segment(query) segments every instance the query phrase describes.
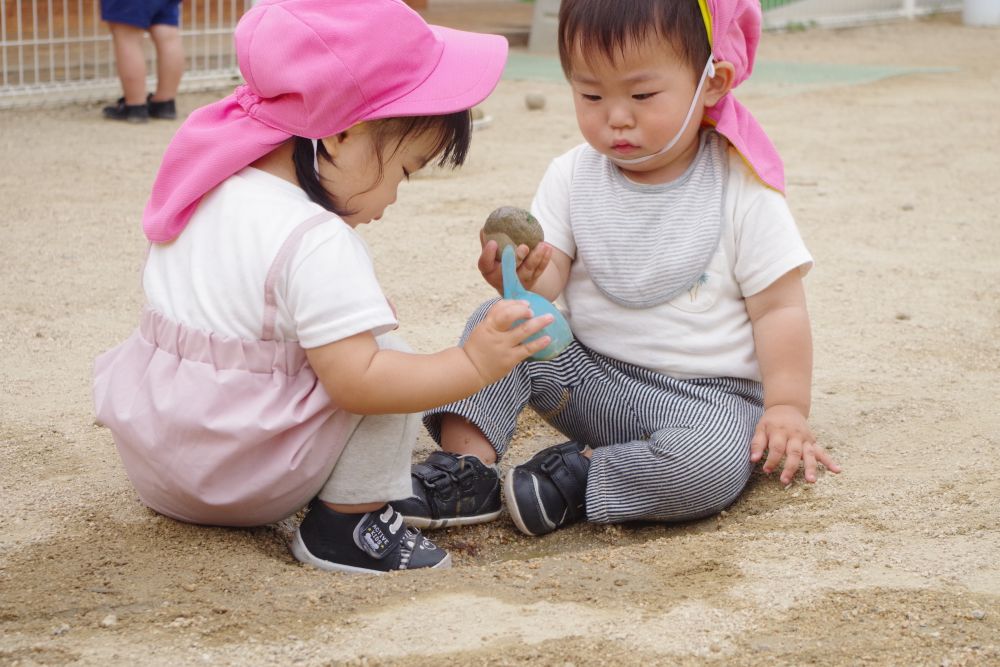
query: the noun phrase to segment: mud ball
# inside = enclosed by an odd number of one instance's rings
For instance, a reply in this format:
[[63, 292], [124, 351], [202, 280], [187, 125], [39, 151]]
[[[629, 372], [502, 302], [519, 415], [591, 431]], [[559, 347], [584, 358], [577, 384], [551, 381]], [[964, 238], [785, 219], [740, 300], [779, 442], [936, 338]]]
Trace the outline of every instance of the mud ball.
[[546, 99], [544, 95], [540, 93], [527, 93], [525, 96], [525, 104], [528, 110], [543, 110], [546, 104]]
[[516, 246], [524, 244], [532, 249], [545, 238], [541, 227], [537, 220], [527, 210], [516, 207], [504, 206], [496, 209], [489, 215], [483, 228], [484, 241], [495, 240], [498, 244], [498, 250], [497, 257], [500, 258], [503, 249], [507, 244]]

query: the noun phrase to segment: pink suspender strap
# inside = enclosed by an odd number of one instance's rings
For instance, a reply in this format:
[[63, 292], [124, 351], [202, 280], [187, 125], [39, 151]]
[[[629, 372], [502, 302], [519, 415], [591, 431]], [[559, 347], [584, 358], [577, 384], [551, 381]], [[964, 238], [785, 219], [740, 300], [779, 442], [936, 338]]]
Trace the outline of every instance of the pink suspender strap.
[[265, 306], [262, 333], [262, 340], [273, 340], [277, 309], [275, 290], [275, 284], [289, 261], [294, 255], [304, 235], [313, 228], [332, 219], [334, 215], [325, 211], [308, 219], [296, 227], [286, 239], [280, 248], [268, 272], [264, 287]]

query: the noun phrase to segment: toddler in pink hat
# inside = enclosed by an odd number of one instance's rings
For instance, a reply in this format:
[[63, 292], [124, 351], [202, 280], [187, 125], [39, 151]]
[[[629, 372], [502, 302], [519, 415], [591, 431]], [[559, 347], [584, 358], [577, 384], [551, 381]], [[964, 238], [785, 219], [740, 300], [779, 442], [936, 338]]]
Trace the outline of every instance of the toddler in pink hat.
[[546, 345], [549, 337], [523, 342], [551, 322], [551, 316], [533, 318], [526, 302], [504, 301], [461, 346], [418, 356], [390, 334], [398, 321], [378, 283], [369, 252], [356, 227], [378, 220], [395, 198], [399, 183], [427, 164], [462, 165], [471, 139], [470, 109], [494, 89], [505, 65], [507, 45], [503, 38], [430, 26], [400, 0], [263, 0], [240, 20], [234, 36], [244, 83], [232, 95], [192, 113], [168, 146], [144, 213], [144, 231], [152, 243], [142, 276], [146, 301], [137, 330], [125, 341], [96, 359], [93, 389], [98, 420], [110, 429], [128, 475], [145, 505], [184, 522], [245, 527], [276, 521], [311, 505], [290, 546], [297, 560], [333, 571], [370, 572], [449, 566], [450, 556], [407, 525], [389, 501], [409, 495], [411, 454], [419, 422], [413, 413], [467, 396], [505, 375], [512, 367]]
[[[743, 490], [757, 461], [788, 485], [802, 468], [805, 481], [815, 482], [819, 464], [836, 473], [840, 468], [817, 442], [809, 427], [812, 351], [802, 278], [813, 264], [783, 195], [784, 181], [780, 157], [761, 127], [730, 91], [752, 72], [761, 19], [760, 0], [562, 0], [559, 18], [559, 56], [570, 85], [584, 143], [552, 161], [537, 191], [531, 210], [543, 227], [545, 240], [525, 258], [520, 271], [525, 287], [552, 299], [561, 298], [575, 340], [559, 357], [547, 362], [522, 361], [507, 377], [470, 397], [425, 413], [425, 424], [443, 449], [413, 469], [413, 492], [397, 506], [417, 526], [476, 523], [493, 517], [476, 509], [499, 505], [497, 474], [472, 488], [439, 481], [437, 472], [459, 466], [488, 469], [507, 452], [520, 411], [528, 404], [568, 439], [511, 468], [503, 481], [503, 498], [516, 526], [527, 535], [542, 535], [575, 522], [684, 521], [713, 515], [733, 503]], [[494, 242], [487, 242], [478, 266], [493, 288], [501, 287]], [[467, 336], [498, 307], [488, 302], [468, 321]]]

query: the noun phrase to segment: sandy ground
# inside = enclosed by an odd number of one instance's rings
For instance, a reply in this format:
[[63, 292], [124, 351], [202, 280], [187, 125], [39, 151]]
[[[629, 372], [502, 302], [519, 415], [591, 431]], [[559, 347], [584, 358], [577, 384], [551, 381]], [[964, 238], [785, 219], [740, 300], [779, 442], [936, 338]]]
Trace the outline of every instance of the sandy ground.
[[[842, 475], [784, 489], [775, 479], [757, 474], [742, 498], [720, 517], [685, 525], [576, 526], [541, 539], [523, 538], [507, 517], [489, 526], [435, 533], [454, 555], [454, 570], [370, 578], [322, 573], [296, 564], [284, 546], [288, 524], [240, 531], [183, 525], [143, 509], [130, 488], [107, 431], [93, 425], [88, 378], [93, 357], [130, 333], [140, 306], [137, 269], [144, 248], [137, 220], [173, 122], [126, 128], [100, 120], [97, 106], [0, 114], [0, 271], [0, 629], [0, 665], [334, 664], [450, 664], [1000, 665], [1000, 480], [998, 473], [998, 305], [1000, 94], [1000, 30], [963, 28], [955, 15], [918, 22], [840, 31], [766, 34], [759, 57], [770, 62], [941, 68], [853, 84], [774, 81], [747, 88], [743, 96], [769, 131], [787, 162], [789, 200], [818, 264], [808, 279], [816, 345], [813, 428], [846, 468]], [[476, 135], [469, 165], [458, 173], [428, 173], [406, 186], [394, 211], [366, 232], [411, 344], [427, 352], [453, 343], [471, 309], [490, 293], [475, 272], [476, 231], [488, 212], [502, 203], [526, 206], [549, 159], [579, 141], [566, 89], [562, 83], [504, 82], [485, 106], [494, 123]], [[518, 463], [557, 436], [528, 414], [508, 462]], [[529, 112], [523, 104], [527, 91], [547, 94], [547, 110]], [[180, 100], [188, 110], [213, 98], [201, 94]], [[422, 435], [416, 457], [432, 447]]]

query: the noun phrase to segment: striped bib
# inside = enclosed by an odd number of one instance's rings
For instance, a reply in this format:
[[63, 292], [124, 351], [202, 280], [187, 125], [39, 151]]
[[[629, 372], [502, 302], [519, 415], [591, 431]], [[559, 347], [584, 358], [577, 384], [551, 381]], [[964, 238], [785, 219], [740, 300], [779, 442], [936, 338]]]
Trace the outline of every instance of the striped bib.
[[717, 248], [721, 233], [728, 171], [727, 144], [714, 130], [703, 130], [698, 154], [683, 175], [669, 183], [648, 185], [630, 182], [609, 159], [590, 148], [583, 150], [576, 164], [571, 188], [570, 213], [577, 252], [594, 283], [612, 301], [629, 308], [647, 308], [667, 302], [696, 283], [708, 266]]

